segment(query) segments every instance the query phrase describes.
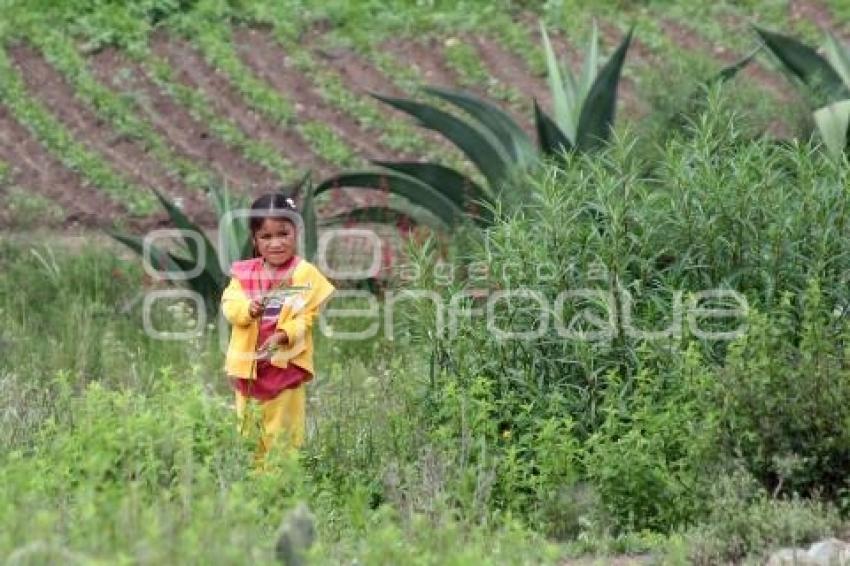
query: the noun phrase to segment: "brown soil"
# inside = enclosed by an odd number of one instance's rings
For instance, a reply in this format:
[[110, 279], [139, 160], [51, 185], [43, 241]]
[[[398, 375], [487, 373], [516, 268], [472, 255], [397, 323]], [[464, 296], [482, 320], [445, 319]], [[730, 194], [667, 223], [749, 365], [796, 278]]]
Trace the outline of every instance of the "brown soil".
[[[320, 157], [315, 155], [294, 128], [284, 125], [276, 126], [250, 108], [228, 79], [207, 63], [201, 54], [182, 39], [172, 38], [160, 34], [153, 38], [151, 46], [153, 52], [167, 60], [175, 70], [177, 78], [183, 83], [199, 90], [208, 97], [215, 110], [235, 123], [247, 135], [268, 144], [276, 149], [287, 159], [297, 167], [304, 169], [308, 168], [320, 175], [326, 174], [331, 168]], [[287, 182], [292, 180], [281, 180]]]
[[312, 50], [318, 61], [334, 71], [351, 91], [360, 94], [372, 93], [400, 97], [411, 93], [405, 93], [399, 88], [377, 68], [360, 55], [350, 49], [329, 49], [322, 46], [322, 36], [315, 35], [308, 41], [308, 45]]
[[172, 196], [190, 193], [175, 177], [168, 172], [149, 154], [141, 142], [116, 132], [90, 109], [75, 98], [73, 89], [57, 71], [33, 48], [23, 43], [8, 48], [11, 61], [20, 71], [29, 92], [52, 112], [67, 127], [77, 140], [86, 144], [90, 149], [103, 155], [115, 169], [137, 184], [147, 187], [155, 187]]
[[411, 41], [394, 38], [385, 42], [381, 45], [380, 50], [392, 54], [394, 58], [406, 64], [417, 68], [420, 77], [425, 85], [452, 88], [457, 88], [457, 81], [455, 75], [448, 67], [442, 57], [442, 47], [436, 38], [430, 37], [423, 41]]
[[850, 38], [850, 27], [847, 22], [840, 24], [837, 22], [828, 6], [819, 0], [791, 0], [788, 6], [790, 20], [807, 20], [811, 21], [823, 31], [829, 31], [844, 39]]
[[[405, 92], [397, 86], [378, 69], [360, 54], [348, 49], [328, 48], [323, 45], [323, 36], [317, 28], [305, 36], [304, 40], [318, 60], [337, 74], [345, 85], [353, 92], [364, 94], [372, 93], [397, 97], [407, 97], [415, 93]], [[418, 129], [418, 135], [436, 144], [447, 145], [446, 141], [436, 133], [423, 129]], [[378, 102], [379, 107], [399, 120], [410, 121], [410, 116]], [[415, 158], [416, 156], [399, 155], [398, 158]]]
[[11, 173], [8, 185], [30, 190], [58, 204], [65, 212], [63, 226], [67, 227], [79, 224], [91, 227], [105, 227], [110, 225], [114, 219], [126, 215], [126, 210], [103, 193], [87, 185], [79, 175], [65, 166], [54, 157], [33, 137], [31, 133], [18, 123], [5, 106], [0, 106], [0, 160], [11, 166]]
[[[707, 40], [698, 35], [695, 31], [675, 22], [668, 20], [661, 20], [660, 24], [664, 32], [677, 44], [686, 50], [704, 53], [710, 53], [725, 65], [729, 65], [740, 59], [743, 55], [734, 53], [724, 46], [710, 44]], [[787, 101], [793, 98], [788, 83], [779, 76], [769, 71], [758, 61], [753, 61], [743, 70], [742, 74], [763, 86], [780, 100]]]
[[243, 28], [235, 31], [234, 38], [241, 57], [250, 69], [294, 104], [299, 120], [320, 122], [329, 126], [354, 149], [366, 159], [386, 159], [394, 157], [391, 151], [375, 140], [375, 136], [365, 131], [354, 119], [343, 112], [327, 104], [308, 77], [302, 74], [288, 63], [286, 54], [270, 35], [259, 30]]
[[485, 36], [472, 36], [468, 39], [473, 42], [483, 62], [488, 68], [493, 76], [497, 78], [501, 83], [514, 86], [517, 90], [529, 97], [535, 97], [542, 105], [551, 106], [551, 94], [544, 76], [538, 76], [534, 74], [522, 58], [502, 47], [497, 41]]
[[[393, 39], [384, 43], [380, 49], [390, 52], [399, 60], [407, 64], [411, 64], [418, 68], [423, 84], [427, 86], [437, 86], [461, 90], [472, 93], [487, 100], [493, 101], [485, 86], [474, 85], [470, 86], [464, 85], [456, 72], [446, 62], [443, 55], [445, 38], [429, 37], [419, 41]], [[504, 104], [497, 104], [502, 108], [519, 124], [527, 125], [529, 121], [529, 116], [523, 116], [514, 109]], [[470, 42], [471, 38], [467, 35], [454, 38], [460, 41]], [[497, 79], [497, 75], [490, 75]]]
[[176, 153], [194, 161], [207, 168], [237, 192], [248, 193], [255, 187], [268, 186], [276, 182], [276, 176], [262, 167], [246, 160], [239, 150], [228, 145], [214, 136], [204, 124], [196, 120], [187, 109], [177, 103], [146, 76], [141, 66], [114, 49], [104, 49], [91, 58], [91, 67], [95, 75], [105, 84], [123, 94], [132, 96], [145, 117], [157, 132], [171, 143]]

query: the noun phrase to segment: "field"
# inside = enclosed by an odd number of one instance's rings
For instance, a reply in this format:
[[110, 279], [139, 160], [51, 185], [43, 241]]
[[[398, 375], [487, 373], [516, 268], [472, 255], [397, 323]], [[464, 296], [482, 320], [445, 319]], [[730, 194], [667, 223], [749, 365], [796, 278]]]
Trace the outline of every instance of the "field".
[[[62, 3], [50, 10], [14, 6], [5, 14], [0, 159], [3, 165], [3, 209], [24, 211], [4, 220], [26, 225], [28, 215], [44, 207], [54, 227], [104, 227], [121, 217], [146, 226], [163, 219], [144, 187], [156, 187], [197, 214], [204, 211], [202, 191], [211, 180], [227, 183], [237, 193], [290, 183], [309, 168], [317, 178], [376, 159], [439, 157], [458, 159], [438, 138], [424, 134], [400, 113], [379, 105], [368, 93], [411, 94], [423, 83], [459, 87], [502, 101], [529, 130], [531, 96], [550, 105], [536, 20], [541, 17], [555, 30], [557, 50], [574, 58], [594, 17], [600, 21], [603, 46], [612, 49], [630, 23], [637, 24], [637, 41], [627, 64], [620, 111], [638, 126], [653, 107], [690, 88], [703, 75], [748, 52], [757, 41], [749, 26], [753, 22], [817, 39], [819, 27], [842, 32], [840, 9], [823, 3], [798, 1], [693, 5], [673, 3], [554, 3], [541, 12], [535, 5], [510, 7], [480, 3], [447, 4], [437, 9], [405, 3], [392, 17], [383, 17], [379, 6], [366, 3], [315, 6], [294, 2], [273, 10], [264, 6], [242, 11], [223, 2], [181, 12], [168, 2], [141, 3], [137, 11], [122, 9], [120, 3]], [[789, 115], [773, 111], [792, 100], [795, 94], [767, 56], [745, 71], [741, 86], [774, 131], [787, 134], [797, 126]], [[162, 17], [156, 28], [142, 18]]]
[[[161, 0], [5, 0], [0, 6], [0, 557], [11, 564], [72, 563], [618, 564], [763, 563], [772, 552], [829, 538], [850, 539], [850, 373], [848, 156], [833, 157], [819, 137], [806, 91], [764, 47], [733, 79], [701, 89], [708, 79], [760, 46], [756, 25], [819, 46], [825, 31], [850, 42], [850, 6], [843, 0], [642, 1], [461, 1]], [[266, 471], [252, 466], [253, 442], [237, 435], [221, 343], [227, 328], [178, 301], [149, 308], [145, 293], [174, 287], [144, 271], [141, 258], [108, 236], [111, 231], [139, 234], [170, 226], [180, 210], [207, 234], [218, 234], [218, 218], [208, 199], [214, 187], [241, 201], [272, 190], [289, 190], [309, 171], [315, 184], [344, 172], [369, 169], [374, 161], [435, 162], [455, 168], [494, 203], [486, 219], [443, 224], [439, 212], [404, 205], [399, 194], [454, 210], [452, 200], [336, 186], [315, 195], [319, 237], [343, 214], [346, 226], [370, 228], [391, 244], [378, 279], [338, 282], [334, 323], [317, 328], [317, 378], [308, 389], [308, 443], [297, 455], [277, 454]], [[374, 94], [428, 100], [444, 112], [452, 103], [424, 96], [422, 86], [451, 87], [491, 100], [531, 138], [541, 134], [534, 103], [554, 115], [557, 110], [540, 33], [543, 24], [557, 54], [578, 70], [596, 28], [604, 61], [635, 27], [616, 94], [617, 116], [603, 147], [551, 156], [494, 183], [485, 165]], [[353, 341], [372, 300], [379, 315], [376, 334]], [[492, 301], [493, 293], [524, 289], [526, 302]], [[185, 340], [156, 339], [150, 328], [190, 332]], [[502, 341], [495, 327], [534, 334], [532, 339]], [[362, 254], [355, 242], [332, 259], [343, 264]], [[434, 302], [399, 298], [406, 290], [426, 293]], [[740, 317], [744, 331], [717, 339]], [[731, 315], [730, 296], [747, 309]], [[170, 214], [152, 188], [176, 207]]]

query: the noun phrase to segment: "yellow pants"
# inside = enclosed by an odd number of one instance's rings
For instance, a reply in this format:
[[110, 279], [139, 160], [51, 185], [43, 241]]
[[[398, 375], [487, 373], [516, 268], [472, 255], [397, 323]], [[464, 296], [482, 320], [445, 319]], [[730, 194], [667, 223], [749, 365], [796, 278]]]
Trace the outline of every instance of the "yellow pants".
[[[249, 438], [261, 426], [255, 460], [261, 464], [274, 444], [280, 443], [284, 450], [296, 449], [304, 444], [306, 387], [302, 384], [296, 388], [286, 389], [273, 399], [261, 401], [247, 397], [236, 391], [236, 409], [239, 433]], [[259, 405], [261, 416], [261, 423], [257, 423], [255, 412], [249, 403]]]

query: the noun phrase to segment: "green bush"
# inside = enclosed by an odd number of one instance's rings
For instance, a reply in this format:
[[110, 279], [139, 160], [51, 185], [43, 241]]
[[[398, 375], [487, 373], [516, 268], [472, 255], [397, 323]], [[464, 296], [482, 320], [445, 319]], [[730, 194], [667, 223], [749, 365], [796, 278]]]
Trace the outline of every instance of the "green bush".
[[603, 505], [616, 524], [630, 531], [652, 530], [664, 531], [675, 525], [688, 524], [705, 512], [711, 483], [718, 470], [717, 453], [717, 415], [709, 397], [713, 387], [713, 375], [693, 345], [682, 355], [642, 351], [640, 356], [642, 367], [636, 374], [633, 391], [622, 397], [625, 387], [611, 374], [612, 386], [602, 408], [606, 417], [600, 428], [590, 436], [584, 446], [583, 471], [586, 478], [598, 491]]
[[752, 558], [755, 563], [762, 563], [767, 550], [791, 546], [802, 546], [834, 534], [840, 526], [840, 520], [834, 508], [821, 502], [804, 500], [796, 497], [789, 499], [772, 499], [752, 476], [741, 470], [722, 476], [710, 493], [708, 513], [703, 523], [686, 531], [680, 541], [671, 543], [672, 555], [678, 555], [690, 564], [707, 565], [737, 562], [746, 557]]
[[[647, 164], [636, 155], [635, 142], [627, 138], [593, 158], [573, 158], [565, 169], [549, 168], [524, 180], [534, 190], [524, 208], [498, 220], [482, 240], [467, 242], [455, 282], [441, 285], [434, 275], [437, 253], [421, 255], [419, 286], [439, 290], [445, 306], [463, 289], [534, 290], [548, 301], [548, 313], [535, 300], [515, 299], [494, 305], [495, 326], [503, 330], [527, 331], [550, 319], [546, 330], [530, 340], [498, 340], [481, 315], [459, 316], [457, 329], [430, 340], [435, 366], [433, 428], [446, 431], [445, 439], [469, 438], [476, 450], [447, 451], [451, 468], [473, 467], [477, 485], [491, 469], [487, 493], [490, 512], [514, 511], [551, 533], [576, 533], [569, 520], [543, 511], [562, 494], [587, 484], [600, 504], [584, 515], [609, 524], [613, 533], [644, 529], [665, 532], [700, 520], [707, 512], [707, 489], [738, 457], [771, 490], [784, 477], [780, 492], [813, 495], [817, 485], [832, 499], [846, 492], [846, 425], [840, 408], [848, 403], [846, 380], [841, 371], [845, 335], [824, 317], [844, 301], [843, 285], [850, 266], [846, 245], [848, 205], [843, 193], [847, 173], [807, 145], [779, 145], [744, 136], [732, 115], [710, 112], [665, 145], [661, 161]], [[802, 320], [769, 340], [754, 311], [779, 321], [785, 294], [803, 295], [813, 279], [820, 281], [818, 318], [794, 312]], [[748, 308], [733, 320], [713, 320], [696, 309], [717, 305], [693, 302], [697, 292], [718, 289], [738, 292]], [[598, 297], [565, 302], [560, 312], [552, 312], [559, 292], [578, 289], [601, 293]], [[568, 328], [604, 332], [594, 341], [558, 334], [553, 322], [560, 318]], [[433, 335], [434, 313], [428, 302], [414, 309], [423, 326], [415, 336]], [[655, 332], [673, 328], [666, 336], [651, 339], [628, 332], [625, 313], [629, 299], [632, 328]], [[697, 331], [744, 331], [741, 340], [701, 338]], [[678, 323], [671, 312], [678, 292], [685, 311]], [[486, 299], [468, 299], [464, 306], [486, 310]], [[558, 453], [557, 465], [547, 471], [543, 458]], [[483, 263], [490, 272], [484, 280], [471, 276]], [[708, 107], [719, 108], [716, 90]]]
[[812, 281], [796, 306], [788, 294], [780, 306], [767, 315], [753, 314], [748, 334], [732, 346], [724, 367], [718, 371], [717, 403], [722, 409], [721, 427], [723, 432], [724, 451], [740, 458], [751, 473], [775, 494], [820, 495], [834, 500], [850, 487], [850, 420], [845, 411], [850, 404], [850, 378], [847, 346], [850, 324], [840, 306], [829, 304], [816, 279]]

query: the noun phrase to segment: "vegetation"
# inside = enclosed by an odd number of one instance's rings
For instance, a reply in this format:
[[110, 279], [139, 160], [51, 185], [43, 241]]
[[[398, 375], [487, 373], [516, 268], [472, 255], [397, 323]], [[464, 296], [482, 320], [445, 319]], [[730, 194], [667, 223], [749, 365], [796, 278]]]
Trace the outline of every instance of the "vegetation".
[[[137, 114], [137, 105], [96, 82], [84, 64], [87, 51], [115, 45], [133, 58], [166, 94], [232, 148], [283, 180], [302, 175], [297, 164], [217, 112], [209, 94], [189, 87], [148, 46], [153, 31], [183, 32], [257, 114], [279, 126], [295, 126], [313, 148], [343, 162], [361, 160], [325, 123], [299, 121], [291, 100], [253, 75], [237, 56], [232, 25], [263, 23], [288, 48], [301, 71], [322, 67], [306, 36], [321, 26], [388, 74], [401, 90], [422, 86], [423, 76], [380, 50], [394, 36], [490, 33], [552, 81], [552, 112], [536, 107], [539, 148], [507, 111], [466, 91], [429, 87], [432, 104], [402, 97], [337, 96], [346, 83], [327, 67], [310, 79], [334, 107], [350, 113], [372, 133], [433, 161], [374, 161], [383, 170], [341, 175], [291, 190], [300, 197], [308, 259], [317, 252], [320, 229], [342, 220], [373, 221], [388, 207], [435, 229], [414, 231], [380, 294], [341, 292], [362, 282], [344, 282], [316, 326], [317, 378], [309, 387], [308, 442], [299, 453], [275, 454], [263, 471], [250, 465], [254, 440], [236, 434], [230, 386], [221, 374], [226, 325], [214, 318], [226, 271], [219, 260], [244, 256], [248, 235], [244, 221], [228, 224], [215, 247], [201, 227], [161, 192], [127, 182], [27, 91], [19, 70], [0, 49], [0, 104], [53, 154], [134, 213], [152, 213], [159, 205], [186, 236], [151, 249], [155, 266], [177, 272], [205, 263], [200, 275], [187, 280], [151, 277], [139, 264], [142, 236], [92, 237], [82, 249], [54, 232], [41, 241], [22, 231], [0, 234], [0, 556], [11, 563], [50, 562], [278, 563], [293, 553], [296, 526], [316, 535], [305, 559], [314, 563], [557, 564], [589, 554], [606, 564], [633, 553], [664, 564], [762, 563], [773, 549], [846, 534], [850, 517], [850, 349], [848, 157], [846, 143], [847, 56], [836, 42], [823, 57], [795, 40], [759, 28], [755, 33], [805, 87], [812, 112], [831, 107], [833, 123], [814, 115], [821, 138], [766, 136], [762, 112], [753, 119], [742, 77], [726, 81], [746, 64], [762, 65], [746, 37], [727, 38], [738, 57], [721, 70], [700, 54], [675, 67], [677, 84], [647, 61], [672, 49], [672, 37], [660, 38], [666, 7], [575, 1], [524, 4], [513, 13], [494, 3], [470, 0], [447, 6], [405, 1], [392, 13], [377, 3], [282, 1], [11, 2], [0, 36], [32, 41], [109, 127], [139, 141], [186, 185], [206, 190], [218, 219], [249, 197], [221, 190], [204, 167], [184, 162]], [[46, 228], [59, 219], [56, 204], [15, 187], [14, 163], [0, 164], [4, 214], [26, 230]], [[584, 71], [576, 78], [550, 49], [533, 46], [525, 9], [542, 18], [546, 30], [590, 38]], [[669, 18], [709, 19], [760, 12], [759, 26], [781, 26], [786, 16], [758, 1], [713, 6], [673, 3]], [[449, 65], [471, 85], [513, 105], [514, 101], [464, 43], [446, 46]], [[317, 217], [316, 210], [336, 185], [378, 189], [379, 195], [357, 211]], [[654, 95], [649, 122], [613, 120], [621, 85], [633, 96], [635, 82]], [[448, 139], [460, 155], [381, 112], [398, 108]], [[203, 295], [205, 309], [148, 292], [183, 284]], [[607, 64], [597, 65], [600, 36], [612, 52]], [[811, 40], [805, 25], [793, 24], [792, 33]], [[626, 50], [645, 62], [624, 66]], [[720, 37], [707, 23], [704, 37]]]
[[[332, 188], [349, 186], [386, 189], [429, 211], [445, 225], [450, 226], [459, 222], [467, 214], [480, 223], [487, 225], [491, 207], [518, 205], [523, 199], [522, 194], [505, 199], [505, 186], [512, 175], [534, 165], [538, 158], [526, 133], [508, 114], [493, 104], [469, 93], [427, 86], [424, 91], [465, 113], [470, 120], [464, 120], [438, 107], [406, 99], [377, 95], [378, 99], [416, 118], [421, 125], [439, 133], [461, 150], [486, 181], [486, 189], [454, 169], [435, 163], [403, 162], [375, 162], [390, 171], [377, 173], [364, 172], [344, 173], [325, 180], [317, 186], [317, 194]], [[603, 68], [597, 72], [598, 42], [595, 32], [588, 49], [581, 81], [577, 82], [569, 71], [562, 79], [560, 66], [543, 29], [552, 97], [555, 102], [556, 122], [534, 103], [536, 129], [541, 155], [556, 157], [567, 151], [588, 151], [600, 148], [609, 138], [613, 125], [620, 73], [631, 38], [629, 33]]]
[[169, 170], [181, 178], [187, 186], [201, 190], [214, 182], [214, 176], [194, 163], [175, 155], [164, 139], [154, 131], [150, 124], [137, 116], [138, 108], [125, 99], [100, 83], [91, 75], [85, 60], [67, 36], [54, 30], [40, 29], [37, 33], [33, 33], [28, 36], [44, 54], [50, 63], [56, 67], [76, 90], [77, 95], [113, 124], [116, 131], [133, 139], [138, 139], [149, 149], [155, 158], [166, 165]]
[[790, 72], [807, 88], [811, 103], [814, 107], [813, 117], [822, 140], [828, 150], [834, 157], [839, 158], [846, 150], [850, 141], [848, 130], [850, 123], [850, 50], [831, 34], [827, 35], [825, 59], [812, 48], [792, 38], [760, 29], [759, 33], [763, 38], [766, 45]]
[[76, 170], [94, 186], [104, 191], [117, 201], [123, 203], [131, 214], [141, 215], [151, 211], [153, 201], [140, 189], [114, 171], [103, 159], [80, 142], [39, 102], [28, 96], [22, 79], [17, 69], [12, 66], [4, 49], [0, 49], [0, 74], [2, 78], [0, 85], [2, 99], [20, 122], [32, 130], [38, 139], [63, 161], [70, 168]]
[[147, 71], [160, 87], [189, 109], [199, 120], [208, 125], [213, 132], [227, 143], [241, 149], [246, 158], [278, 174], [282, 181], [291, 177], [294, 173], [293, 165], [273, 147], [261, 141], [252, 138], [231, 121], [219, 115], [204, 94], [177, 81], [174, 77], [173, 69], [163, 59], [150, 55], [142, 60]]
[[295, 127], [314, 149], [315, 153], [331, 163], [346, 167], [354, 166], [357, 162], [356, 158], [345, 144], [327, 124], [307, 120], [303, 120], [296, 126], [293, 121], [296, 113], [292, 104], [264, 82], [254, 77], [241, 62], [228, 35], [228, 29], [207, 24], [202, 30], [196, 26], [190, 29], [202, 51], [213, 67], [224, 72], [250, 104], [272, 123], [285, 127]]

